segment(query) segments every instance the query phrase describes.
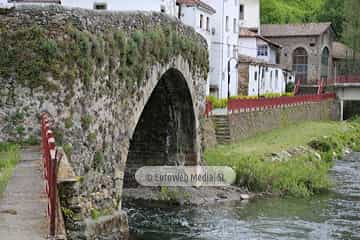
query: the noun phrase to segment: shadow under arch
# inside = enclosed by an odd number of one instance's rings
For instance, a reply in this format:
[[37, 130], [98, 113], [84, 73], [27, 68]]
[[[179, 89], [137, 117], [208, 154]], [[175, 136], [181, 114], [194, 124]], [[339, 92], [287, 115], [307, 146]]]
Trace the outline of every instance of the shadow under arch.
[[176, 69], [172, 68], [163, 74], [150, 96], [142, 112], [132, 136], [130, 142], [125, 172], [123, 188], [132, 188], [138, 186], [134, 176], [136, 171], [143, 166], [188, 165], [196, 165], [197, 161], [196, 144], [196, 123], [194, 107], [190, 91], [187, 83], [182, 73]]

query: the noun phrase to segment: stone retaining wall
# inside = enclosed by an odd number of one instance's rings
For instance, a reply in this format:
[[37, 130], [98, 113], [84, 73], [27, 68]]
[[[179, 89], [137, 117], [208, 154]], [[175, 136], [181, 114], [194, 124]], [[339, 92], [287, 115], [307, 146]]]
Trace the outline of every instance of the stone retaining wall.
[[338, 120], [338, 109], [336, 101], [332, 100], [316, 103], [312, 103], [289, 107], [270, 109], [260, 111], [244, 112], [229, 115], [229, 121], [231, 138], [234, 142], [251, 137], [263, 132], [269, 131], [273, 129], [285, 127], [291, 124], [306, 121], [334, 120]]

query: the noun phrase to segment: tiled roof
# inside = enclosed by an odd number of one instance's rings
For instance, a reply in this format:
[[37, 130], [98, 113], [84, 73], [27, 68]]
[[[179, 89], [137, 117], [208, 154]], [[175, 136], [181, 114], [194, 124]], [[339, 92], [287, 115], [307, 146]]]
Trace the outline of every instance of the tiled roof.
[[265, 24], [261, 25], [261, 33], [263, 36], [270, 37], [276, 37], [299, 36], [317, 36], [322, 34], [330, 28], [332, 27], [332, 26], [331, 22], [326, 22], [322, 23], [311, 23], [289, 24]]
[[258, 38], [268, 43], [269, 44], [278, 48], [282, 48], [282, 46], [277, 43], [274, 42], [254, 32], [249, 30], [246, 28], [240, 28], [239, 37], [251, 37]]
[[216, 11], [213, 7], [206, 3], [200, 0], [176, 0], [177, 4], [179, 4], [189, 6], [196, 6], [204, 9], [212, 13], [216, 13]]
[[346, 45], [340, 42], [333, 42], [332, 48], [332, 54], [333, 58], [338, 59], [346, 59], [348, 57], [352, 56], [353, 50]]

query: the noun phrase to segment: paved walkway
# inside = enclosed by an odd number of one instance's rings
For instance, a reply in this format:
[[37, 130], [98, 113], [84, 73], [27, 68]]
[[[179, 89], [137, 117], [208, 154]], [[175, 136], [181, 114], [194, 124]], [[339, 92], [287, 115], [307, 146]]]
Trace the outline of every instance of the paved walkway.
[[46, 196], [44, 192], [41, 165], [41, 158], [39, 148], [29, 148], [22, 151], [22, 156], [21, 160], [18, 164], [0, 202], [0, 239], [9, 240], [41, 240], [46, 239], [47, 233], [47, 220], [46, 216], [47, 202]]

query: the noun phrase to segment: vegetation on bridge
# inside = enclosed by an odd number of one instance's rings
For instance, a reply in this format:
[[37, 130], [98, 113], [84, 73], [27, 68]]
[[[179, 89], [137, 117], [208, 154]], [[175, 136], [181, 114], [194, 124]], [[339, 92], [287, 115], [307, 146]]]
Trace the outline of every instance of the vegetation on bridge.
[[79, 30], [70, 24], [63, 29], [59, 29], [56, 36], [43, 27], [35, 26], [10, 30], [0, 26], [0, 78], [14, 80], [23, 85], [32, 89], [43, 87], [48, 90], [57, 90], [60, 86], [65, 85], [69, 94], [67, 99], [71, 99], [74, 90], [73, 86], [76, 79], [80, 79], [85, 88], [92, 89], [92, 78], [100, 78], [107, 82], [104, 91], [114, 93], [121, 89], [131, 92], [137, 87], [142, 85], [146, 77], [147, 72], [151, 70], [151, 66], [158, 63], [163, 64], [167, 63], [174, 57], [180, 55], [189, 61], [195, 74], [197, 70], [207, 79], [208, 68], [208, 51], [202, 44], [178, 32], [170, 26], [147, 30], [130, 32], [110, 29], [102, 33], [94, 34]]
[[[296, 124], [251, 138], [229, 146], [219, 146], [205, 153], [205, 157], [209, 165], [227, 165], [233, 167], [236, 171], [238, 175], [238, 184], [242, 186], [247, 187], [252, 191], [279, 193], [284, 195], [303, 196], [309, 196], [328, 189], [331, 185], [328, 174], [329, 169], [332, 165], [332, 160], [343, 153], [343, 150], [348, 147], [358, 150], [360, 149], [360, 123], [356, 121], [342, 123], [334, 122], [309, 122]], [[289, 152], [297, 150], [301, 152], [286, 159], [274, 159], [274, 157], [286, 150]]]
[[9, 179], [12, 175], [13, 170], [20, 157], [19, 149], [18, 145], [5, 143], [0, 143], [0, 197], [4, 191]]

